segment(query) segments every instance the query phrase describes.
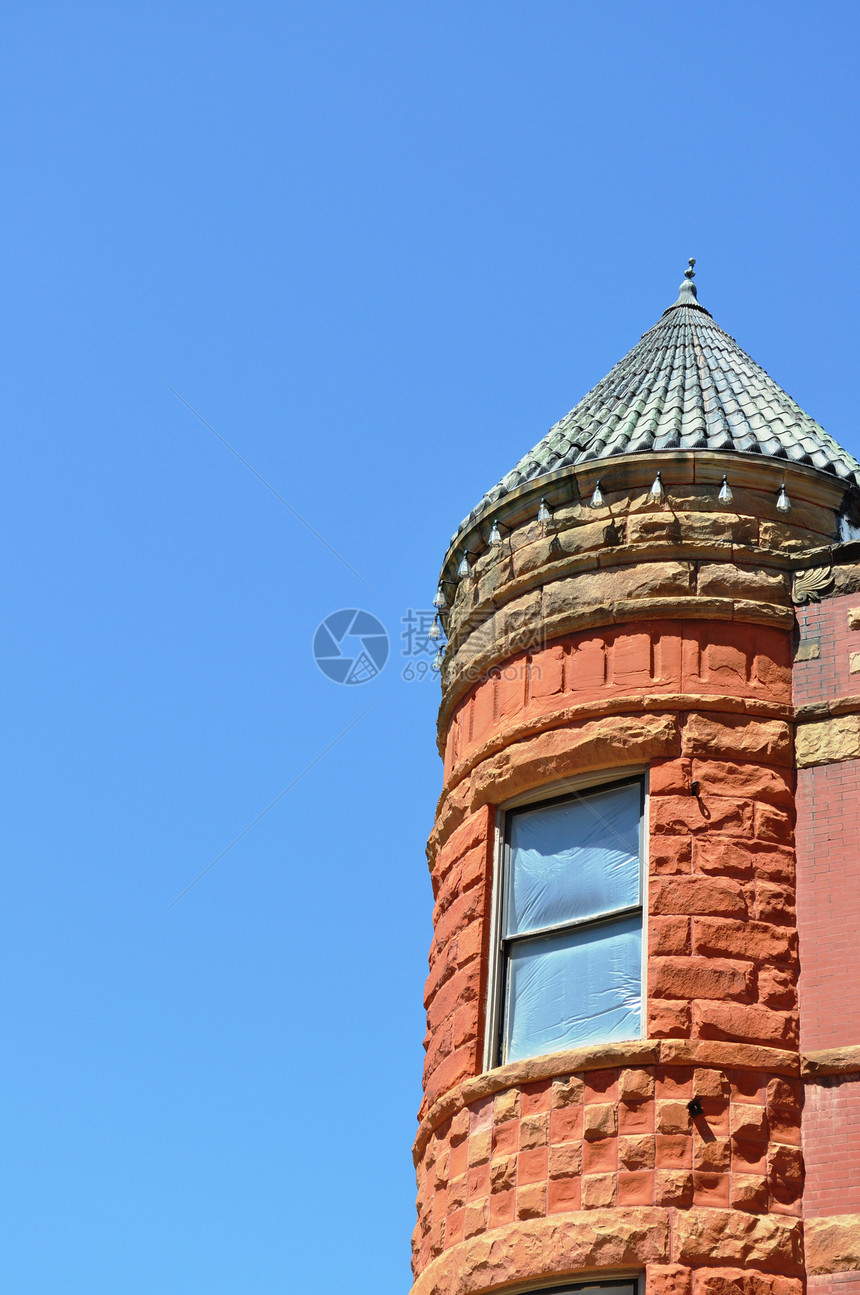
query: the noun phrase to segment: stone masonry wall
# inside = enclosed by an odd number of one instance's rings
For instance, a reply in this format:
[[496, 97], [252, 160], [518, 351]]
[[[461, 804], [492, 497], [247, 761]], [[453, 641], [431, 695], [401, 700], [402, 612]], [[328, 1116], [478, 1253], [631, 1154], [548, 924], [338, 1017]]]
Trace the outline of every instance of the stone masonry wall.
[[[799, 1218], [802, 1178], [794, 910], [793, 795], [789, 637], [771, 627], [673, 621], [585, 632], [522, 655], [472, 688], [454, 713], [446, 756], [446, 783], [429, 852], [436, 905], [426, 1000], [428, 1020], [425, 1097], [416, 1149], [420, 1216], [415, 1238], [416, 1295], [452, 1295], [589, 1270], [645, 1267], [653, 1292], [798, 1292], [802, 1268]], [[647, 911], [647, 1041], [538, 1059], [481, 1074], [496, 807], [514, 796], [590, 773], [645, 766], [651, 771]], [[705, 1115], [692, 1122], [685, 1102], [700, 1095]]]

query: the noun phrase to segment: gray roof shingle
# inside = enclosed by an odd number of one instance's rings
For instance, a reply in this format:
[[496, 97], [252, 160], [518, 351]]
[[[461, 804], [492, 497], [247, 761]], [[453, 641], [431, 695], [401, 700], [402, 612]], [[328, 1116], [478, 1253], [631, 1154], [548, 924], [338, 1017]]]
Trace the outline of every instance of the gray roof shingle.
[[700, 449], [756, 453], [814, 467], [860, 486], [860, 464], [782, 390], [713, 319], [696, 298], [691, 265], [676, 301], [618, 364], [486, 495], [464, 521], [458, 532], [521, 485], [566, 467], [625, 454], [680, 449]]

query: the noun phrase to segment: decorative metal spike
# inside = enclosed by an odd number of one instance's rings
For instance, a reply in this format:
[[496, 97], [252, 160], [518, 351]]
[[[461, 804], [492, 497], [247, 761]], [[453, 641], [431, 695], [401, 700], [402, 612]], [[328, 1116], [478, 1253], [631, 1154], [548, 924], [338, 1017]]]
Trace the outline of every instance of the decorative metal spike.
[[457, 570], [457, 574], [460, 579], [467, 578], [471, 575], [471, 565], [469, 561], [469, 555], [467, 550], [463, 554]]
[[784, 482], [777, 497], [776, 506], [777, 510], [782, 513], [788, 513], [791, 508], [791, 502], [787, 493]]
[[726, 475], [723, 475], [722, 482], [718, 495], [718, 499], [721, 504], [727, 505], [731, 503], [733, 499], [733, 494]]
[[435, 641], [441, 639], [442, 635], [442, 631], [438, 616], [436, 616], [428, 632], [428, 639]]
[[440, 647], [432, 663], [432, 667], [436, 672], [441, 671], [444, 663], [444, 650]]
[[691, 280], [695, 277], [695, 272], [694, 267], [696, 263], [696, 258], [689, 258], [688, 263], [688, 267], [684, 274], [686, 279]]
[[596, 509], [605, 506], [605, 501], [601, 486], [601, 481], [598, 479], [596, 483], [589, 503], [591, 508]]
[[489, 536], [488, 542], [490, 546], [495, 546], [501, 543], [502, 537], [498, 521], [494, 521]]
[[649, 501], [657, 503], [662, 503], [665, 497], [665, 491], [662, 483], [661, 472], [658, 471], [649, 492]]
[[441, 582], [437, 589], [437, 591], [431, 603], [438, 612], [447, 608], [447, 601], [443, 586]]

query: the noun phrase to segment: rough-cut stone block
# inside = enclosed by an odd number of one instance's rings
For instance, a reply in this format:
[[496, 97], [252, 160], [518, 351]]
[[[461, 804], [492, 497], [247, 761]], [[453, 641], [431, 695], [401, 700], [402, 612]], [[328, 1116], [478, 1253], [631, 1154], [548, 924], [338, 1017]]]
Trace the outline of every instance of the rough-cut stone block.
[[616, 1187], [616, 1175], [612, 1173], [585, 1175], [581, 1180], [581, 1199], [583, 1208], [590, 1209], [605, 1208], [613, 1205], [615, 1201]]
[[614, 1103], [589, 1104], [584, 1107], [583, 1136], [585, 1140], [590, 1141], [611, 1137], [617, 1133], [617, 1111]]
[[755, 987], [755, 971], [750, 963], [695, 957], [650, 957], [648, 973], [649, 992], [663, 999], [675, 998], [689, 1000], [703, 999], [751, 1001]]
[[652, 879], [649, 896], [649, 911], [655, 915], [721, 915], [731, 917], [747, 917], [747, 906], [742, 887], [737, 881], [727, 878], [722, 879], [691, 876], [687, 877], [661, 877]]
[[685, 1266], [677, 1265], [660, 1265], [652, 1264], [647, 1267], [646, 1274], [646, 1295], [691, 1295], [692, 1283], [692, 1274], [690, 1269]]
[[693, 1012], [694, 1031], [700, 1038], [746, 1041], [788, 1048], [796, 1048], [798, 1040], [798, 1025], [796, 1013], [781, 1012], [756, 1005], [709, 1002], [694, 1003]]
[[676, 1216], [673, 1243], [673, 1257], [677, 1262], [713, 1265], [721, 1260], [734, 1265], [760, 1267], [782, 1273], [799, 1273], [802, 1267], [802, 1226], [800, 1221], [780, 1216], [758, 1216], [728, 1209], [709, 1209], [695, 1208]]
[[625, 1170], [652, 1169], [655, 1163], [655, 1145], [654, 1138], [649, 1136], [620, 1136], [618, 1143], [618, 1157], [619, 1163]]
[[520, 1149], [525, 1150], [545, 1146], [548, 1141], [549, 1119], [547, 1114], [537, 1114], [520, 1119], [519, 1130]]
[[729, 919], [716, 919], [703, 917], [693, 919], [693, 946], [697, 955], [746, 959], [757, 962], [793, 962], [797, 951], [797, 936], [793, 930], [755, 921], [740, 922]]
[[688, 717], [684, 727], [682, 743], [683, 754], [695, 757], [736, 759], [780, 765], [790, 765], [792, 757], [792, 733], [789, 723], [776, 720], [762, 721], [743, 716], [722, 717], [718, 720], [704, 714], [693, 714]]
[[751, 836], [753, 828], [753, 806], [751, 802], [713, 796], [666, 796], [655, 798], [651, 806], [651, 827], [654, 834], [677, 834], [711, 832], [721, 832], [730, 836]]
[[657, 1170], [655, 1174], [655, 1203], [667, 1207], [674, 1207], [680, 1209], [688, 1209], [693, 1203], [693, 1186], [692, 1173], [688, 1171], [668, 1170]]
[[648, 1034], [654, 1038], [689, 1038], [692, 1017], [690, 1005], [680, 1000], [666, 1000], [650, 999], [647, 1004], [648, 1018]]
[[796, 760], [798, 768], [804, 768], [824, 764], [860, 759], [860, 714], [847, 714], [828, 719], [797, 724], [796, 733]]
[[622, 1102], [630, 1104], [640, 1103], [653, 1097], [655, 1084], [653, 1072], [642, 1069], [629, 1068], [621, 1071], [619, 1078], [619, 1097]]
[[549, 1149], [548, 1172], [550, 1179], [564, 1178], [580, 1174], [582, 1169], [582, 1146], [578, 1141], [573, 1143], [553, 1144]]
[[860, 1214], [845, 1214], [843, 1215], [807, 1219], [805, 1227], [805, 1237], [807, 1272], [812, 1275], [860, 1270]]

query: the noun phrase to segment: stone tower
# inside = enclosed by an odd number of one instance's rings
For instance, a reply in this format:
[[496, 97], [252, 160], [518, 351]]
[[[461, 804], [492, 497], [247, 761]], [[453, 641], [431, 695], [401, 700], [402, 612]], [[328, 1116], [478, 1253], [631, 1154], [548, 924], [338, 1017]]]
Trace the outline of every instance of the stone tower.
[[474, 1295], [613, 1287], [619, 1295], [798, 1295], [860, 1280], [860, 633], [860, 466], [744, 353], [698, 301], [691, 262], [677, 300], [618, 365], [478, 504], [456, 533], [445, 558], [437, 604], [447, 634], [438, 735], [445, 780], [428, 852], [435, 899], [424, 1094], [415, 1152], [418, 1186], [414, 1295]]

